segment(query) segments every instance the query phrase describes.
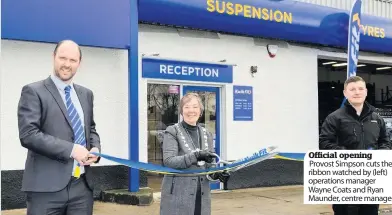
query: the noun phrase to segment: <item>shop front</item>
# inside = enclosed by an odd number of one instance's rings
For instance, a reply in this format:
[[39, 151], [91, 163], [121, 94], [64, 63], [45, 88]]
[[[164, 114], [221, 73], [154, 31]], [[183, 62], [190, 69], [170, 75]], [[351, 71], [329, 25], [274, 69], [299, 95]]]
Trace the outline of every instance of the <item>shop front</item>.
[[[225, 103], [221, 95], [225, 87], [233, 83], [233, 66], [229, 65], [213, 63], [160, 59], [158, 58], [142, 58], [142, 78], [147, 80], [147, 95], [142, 99], [147, 100], [146, 112], [147, 120], [147, 133], [148, 162], [163, 165], [162, 146], [164, 132], [167, 127], [181, 121], [183, 117], [179, 113], [179, 107], [180, 99], [186, 94], [190, 92], [197, 93], [202, 99], [204, 110], [199, 121], [212, 135], [214, 140], [214, 146], [215, 152], [222, 157], [221, 148], [221, 123], [224, 122], [221, 105]], [[153, 173], [147, 175], [149, 186], [155, 190], [159, 191], [161, 182], [161, 176]], [[214, 183], [211, 188], [216, 189], [221, 187], [219, 183]]]

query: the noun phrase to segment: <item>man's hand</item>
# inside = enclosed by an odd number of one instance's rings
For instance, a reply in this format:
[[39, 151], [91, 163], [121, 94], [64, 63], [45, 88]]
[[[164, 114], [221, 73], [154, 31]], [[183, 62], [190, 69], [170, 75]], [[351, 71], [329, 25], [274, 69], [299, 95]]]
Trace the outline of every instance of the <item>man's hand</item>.
[[88, 159], [89, 151], [84, 147], [78, 144], [75, 144], [71, 156], [73, 158], [77, 161], [78, 161], [80, 165], [84, 165], [84, 162]]
[[90, 152], [90, 154], [88, 154], [88, 160], [83, 163], [83, 165], [90, 165], [96, 162], [98, 158], [99, 157], [93, 154], [91, 154], [91, 152], [94, 152], [99, 153], [99, 149], [95, 147], [91, 149]]

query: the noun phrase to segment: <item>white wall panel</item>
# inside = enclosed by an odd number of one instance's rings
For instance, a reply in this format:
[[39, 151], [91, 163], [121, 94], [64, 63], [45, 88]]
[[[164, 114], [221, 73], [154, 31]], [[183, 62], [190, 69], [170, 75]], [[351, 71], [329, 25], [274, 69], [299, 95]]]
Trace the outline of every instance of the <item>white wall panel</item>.
[[[97, 128], [101, 138], [102, 149], [104, 153], [126, 158], [128, 157], [128, 139], [127, 78], [128, 59], [127, 52], [122, 50], [82, 47], [83, 57], [81, 66], [75, 78], [75, 82], [91, 89], [94, 93], [95, 100], [94, 105], [95, 117]], [[55, 45], [53, 44], [2, 40], [1, 43], [2, 48], [1, 53], [2, 57], [1, 70], [0, 96], [1, 114], [1, 164], [2, 170], [15, 170], [24, 169], [24, 166], [27, 150], [21, 146], [18, 137], [17, 112], [17, 107], [21, 91], [23, 85], [46, 78], [52, 73], [53, 69], [52, 55]], [[103, 158], [99, 165], [109, 165], [114, 164]]]

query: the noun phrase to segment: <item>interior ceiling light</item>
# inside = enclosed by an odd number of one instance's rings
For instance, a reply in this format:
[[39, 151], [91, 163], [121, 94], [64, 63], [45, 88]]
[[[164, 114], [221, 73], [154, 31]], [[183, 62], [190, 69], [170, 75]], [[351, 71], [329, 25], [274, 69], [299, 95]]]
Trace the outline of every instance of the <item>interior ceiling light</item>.
[[391, 69], [392, 67], [378, 67], [380, 68], [376, 68], [376, 70], [382, 70]]
[[345, 66], [348, 64], [346, 63], [340, 63], [338, 64], [334, 64], [331, 66], [336, 67]]
[[362, 67], [367, 65], [364, 64], [359, 64], [361, 65], [357, 65], [357, 67]]
[[333, 61], [331, 62], [326, 62], [322, 64], [324, 65], [328, 65], [338, 63]]

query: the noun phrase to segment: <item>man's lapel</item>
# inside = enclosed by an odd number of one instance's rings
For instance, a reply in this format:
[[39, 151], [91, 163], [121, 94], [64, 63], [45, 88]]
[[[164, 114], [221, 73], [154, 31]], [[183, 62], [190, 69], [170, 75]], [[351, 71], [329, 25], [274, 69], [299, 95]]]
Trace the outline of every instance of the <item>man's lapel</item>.
[[45, 83], [45, 85], [48, 90], [52, 95], [56, 101], [64, 115], [64, 116], [66, 119], [71, 128], [72, 128], [72, 125], [67, 112], [64, 102], [60, 95], [56, 86], [53, 81], [52, 81], [50, 77], [44, 81]]

